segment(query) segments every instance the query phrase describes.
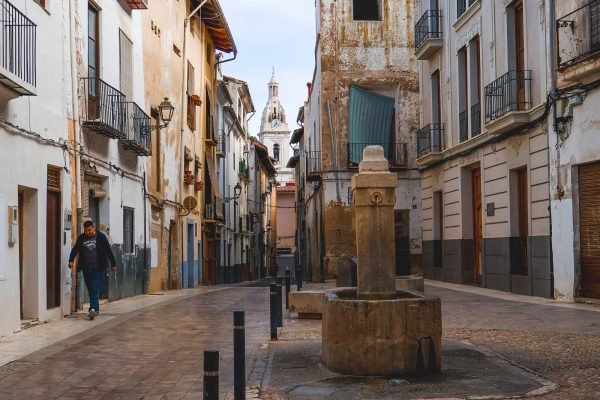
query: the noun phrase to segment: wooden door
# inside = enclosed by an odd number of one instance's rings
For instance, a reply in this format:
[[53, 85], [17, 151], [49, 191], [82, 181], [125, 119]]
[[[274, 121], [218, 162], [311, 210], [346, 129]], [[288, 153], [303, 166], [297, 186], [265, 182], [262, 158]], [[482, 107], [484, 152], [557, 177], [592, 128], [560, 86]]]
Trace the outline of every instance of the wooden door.
[[61, 196], [60, 192], [52, 191], [47, 191], [47, 214], [46, 237], [46, 257], [47, 309], [59, 307], [60, 303], [61, 270], [60, 266], [61, 256], [61, 240], [60, 236], [61, 222]]
[[600, 298], [600, 163], [586, 164], [579, 167], [579, 198], [580, 252], [580, 269], [579, 296], [590, 298]]
[[20, 316], [22, 320], [24, 317], [23, 303], [24, 297], [24, 244], [23, 240], [24, 236], [24, 191], [19, 189], [18, 194], [18, 231], [19, 261], [20, 301]]
[[481, 284], [482, 280], [482, 257], [483, 235], [482, 197], [481, 188], [481, 172], [479, 168], [472, 170], [472, 201], [473, 223], [473, 257], [474, 277], [475, 283]]
[[528, 215], [528, 189], [527, 168], [522, 168], [517, 171], [517, 183], [518, 191], [517, 195], [518, 199], [517, 203], [518, 211], [518, 226], [519, 230], [518, 251], [518, 261], [519, 269], [518, 273], [521, 275], [528, 275], [528, 250], [527, 246], [528, 236], [528, 224], [529, 220]]
[[514, 9], [514, 16], [515, 36], [516, 64], [518, 84], [518, 110], [524, 110], [525, 106], [525, 82], [523, 78], [523, 72], [525, 69], [525, 47], [523, 15], [523, 3], [518, 3]]
[[410, 274], [410, 256], [409, 223], [409, 210], [394, 210], [395, 226], [395, 249], [396, 275], [401, 276]]

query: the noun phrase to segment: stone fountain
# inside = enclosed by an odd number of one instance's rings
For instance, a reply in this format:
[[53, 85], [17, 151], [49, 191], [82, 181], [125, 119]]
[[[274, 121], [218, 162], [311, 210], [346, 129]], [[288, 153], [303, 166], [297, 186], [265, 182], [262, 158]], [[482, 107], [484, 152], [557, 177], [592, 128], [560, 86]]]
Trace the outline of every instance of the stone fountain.
[[358, 287], [333, 289], [325, 292], [323, 310], [322, 337], [322, 362], [331, 371], [347, 375], [372, 376], [395, 376], [438, 372], [441, 368], [441, 303], [438, 297], [428, 296], [420, 292], [396, 290], [395, 280], [394, 212], [397, 175], [388, 171], [388, 165], [382, 146], [369, 146], [364, 150], [358, 173], [352, 177], [356, 229], [358, 268]]

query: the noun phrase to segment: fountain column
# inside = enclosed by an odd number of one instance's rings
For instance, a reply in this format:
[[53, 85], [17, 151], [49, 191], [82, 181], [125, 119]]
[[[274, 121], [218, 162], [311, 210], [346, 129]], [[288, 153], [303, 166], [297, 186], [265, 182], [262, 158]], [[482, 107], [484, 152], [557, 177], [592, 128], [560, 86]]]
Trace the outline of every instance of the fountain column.
[[356, 247], [358, 262], [358, 299], [365, 300], [383, 300], [396, 298], [395, 279], [395, 247], [394, 224], [395, 189], [397, 184], [397, 175], [389, 171], [383, 148], [379, 146], [368, 146], [363, 153], [363, 159], [359, 166], [359, 173], [352, 177], [353, 199], [355, 210], [356, 232]]

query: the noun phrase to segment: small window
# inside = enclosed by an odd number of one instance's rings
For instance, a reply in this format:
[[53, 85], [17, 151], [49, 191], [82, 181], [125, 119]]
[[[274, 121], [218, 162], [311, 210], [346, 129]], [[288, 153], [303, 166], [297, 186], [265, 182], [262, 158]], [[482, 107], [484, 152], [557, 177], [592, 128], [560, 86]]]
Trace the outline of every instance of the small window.
[[378, 21], [381, 19], [379, 10], [380, 6], [380, 0], [353, 0], [353, 19], [357, 21]]
[[123, 207], [123, 254], [132, 254], [134, 249], [134, 208]]
[[280, 157], [280, 148], [279, 144], [274, 144], [273, 149], [274, 160], [279, 161]]

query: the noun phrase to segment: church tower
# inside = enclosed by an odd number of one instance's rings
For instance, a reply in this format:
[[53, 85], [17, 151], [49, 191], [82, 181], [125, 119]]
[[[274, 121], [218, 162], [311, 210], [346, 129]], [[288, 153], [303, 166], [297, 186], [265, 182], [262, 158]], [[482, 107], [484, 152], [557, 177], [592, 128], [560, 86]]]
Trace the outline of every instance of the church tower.
[[291, 130], [288, 127], [285, 111], [279, 100], [279, 84], [276, 80], [274, 70], [272, 76], [268, 85], [269, 97], [265, 108], [262, 115], [261, 126], [258, 136], [260, 141], [268, 148], [269, 154], [276, 162], [275, 166], [278, 174], [277, 179], [280, 184], [284, 185], [288, 182], [294, 182], [293, 170], [285, 166], [292, 155], [289, 143]]

